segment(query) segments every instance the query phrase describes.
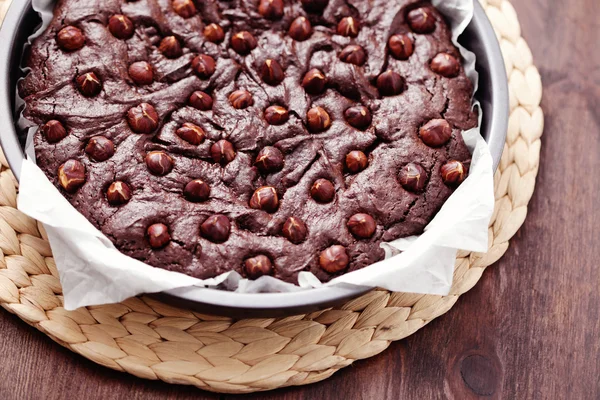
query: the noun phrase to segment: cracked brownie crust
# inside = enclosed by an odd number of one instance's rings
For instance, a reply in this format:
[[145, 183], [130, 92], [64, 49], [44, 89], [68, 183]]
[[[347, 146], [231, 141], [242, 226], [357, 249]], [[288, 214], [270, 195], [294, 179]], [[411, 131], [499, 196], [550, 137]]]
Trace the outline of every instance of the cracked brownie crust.
[[466, 77], [445, 20], [428, 2], [408, 0], [304, 0], [300, 1], [262, 0], [199, 1], [183, 0], [59, 0], [50, 27], [33, 44], [26, 60], [30, 71], [18, 88], [26, 103], [25, 116], [41, 126], [35, 138], [37, 163], [65, 197], [124, 253], [154, 266], [206, 279], [234, 269], [252, 280], [266, 274], [295, 283], [299, 271], [311, 271], [323, 281], [381, 260], [385, 256], [379, 243], [420, 233], [466, 175], [471, 157], [460, 132], [476, 126], [476, 116], [471, 110], [472, 85]]

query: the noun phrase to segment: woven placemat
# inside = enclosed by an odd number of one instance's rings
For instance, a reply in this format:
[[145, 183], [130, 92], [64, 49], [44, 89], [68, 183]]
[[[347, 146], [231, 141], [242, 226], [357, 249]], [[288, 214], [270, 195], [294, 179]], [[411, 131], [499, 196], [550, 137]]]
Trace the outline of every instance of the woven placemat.
[[[405, 338], [450, 309], [460, 296], [476, 284], [486, 267], [498, 260], [508, 248], [510, 239], [524, 222], [537, 175], [543, 124], [543, 113], [539, 106], [542, 92], [541, 80], [527, 44], [522, 38], [515, 10], [507, 0], [483, 0], [483, 4], [500, 40], [509, 79], [511, 113], [505, 150], [495, 177], [496, 206], [489, 228], [489, 251], [485, 254], [463, 252], [458, 255], [452, 288], [449, 296], [437, 296], [373, 291], [338, 308], [280, 319], [258, 319], [238, 320], [202, 314], [170, 306], [144, 296], [133, 298], [118, 304], [83, 308], [72, 312], [64, 310], [60, 281], [43, 226], [15, 209], [18, 186], [4, 158], [0, 153], [0, 305], [64, 346], [101, 365], [148, 379], [160, 379], [170, 383], [187, 384], [215, 392], [244, 393], [312, 383], [322, 380], [355, 361], [376, 355], [388, 347], [391, 342]], [[4, 15], [8, 1], [0, 0], [0, 18]]]

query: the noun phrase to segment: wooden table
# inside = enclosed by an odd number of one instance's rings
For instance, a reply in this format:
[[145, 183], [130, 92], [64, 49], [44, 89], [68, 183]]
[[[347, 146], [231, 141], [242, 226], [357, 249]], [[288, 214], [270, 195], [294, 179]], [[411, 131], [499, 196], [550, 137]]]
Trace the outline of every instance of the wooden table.
[[[589, 399], [600, 398], [600, 180], [600, 82], [599, 29], [600, 2], [596, 0], [571, 0], [560, 2], [537, 0], [517, 0], [514, 4], [543, 79], [545, 92], [542, 106], [546, 114], [546, 126], [542, 149], [542, 163], [536, 189], [525, 225], [513, 240], [507, 253], [497, 265], [488, 269], [480, 283], [460, 300], [450, 312], [407, 339], [396, 343], [380, 355], [346, 368], [328, 380], [308, 387], [286, 389], [249, 397], [258, 398], [433, 399], [449, 397], [464, 399], [486, 396], [497, 398], [556, 398]], [[0, 399], [75, 398], [129, 399], [190, 398], [231, 398], [206, 393], [195, 389], [142, 380], [101, 367], [66, 350], [0, 308]]]

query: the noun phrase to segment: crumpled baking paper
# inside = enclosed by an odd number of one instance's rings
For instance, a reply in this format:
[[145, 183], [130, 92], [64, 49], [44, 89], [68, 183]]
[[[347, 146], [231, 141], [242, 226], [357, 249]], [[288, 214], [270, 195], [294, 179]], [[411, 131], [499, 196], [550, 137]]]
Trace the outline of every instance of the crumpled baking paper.
[[[235, 272], [228, 272], [212, 279], [201, 280], [179, 273], [152, 267], [119, 252], [110, 241], [71, 205], [51, 183], [35, 164], [34, 150], [31, 138], [36, 129], [30, 129], [26, 147], [27, 159], [22, 163], [18, 207], [24, 213], [42, 222], [45, 226], [60, 276], [66, 308], [70, 310], [84, 306], [118, 302], [139, 294], [183, 290], [188, 294], [192, 291], [201, 300], [204, 288], [220, 285], [239, 292], [288, 292], [341, 284], [380, 287], [393, 291], [446, 295], [451, 287], [457, 249], [486, 252], [488, 248], [488, 226], [494, 207], [492, 158], [486, 143], [479, 133], [479, 127], [463, 133], [464, 140], [473, 153], [469, 176], [448, 200], [421, 236], [401, 239], [381, 245], [386, 252], [386, 259], [363, 269], [343, 275], [324, 285], [311, 272], [300, 272], [298, 286], [267, 276], [251, 282]], [[452, 26], [454, 43], [473, 17], [473, 0], [432, 0], [433, 4], [446, 16]], [[33, 7], [42, 13], [44, 23], [37, 33], [44, 30], [52, 16], [53, 0], [33, 0]], [[475, 55], [459, 46], [465, 61], [467, 75], [477, 85], [478, 76], [475, 67]]]

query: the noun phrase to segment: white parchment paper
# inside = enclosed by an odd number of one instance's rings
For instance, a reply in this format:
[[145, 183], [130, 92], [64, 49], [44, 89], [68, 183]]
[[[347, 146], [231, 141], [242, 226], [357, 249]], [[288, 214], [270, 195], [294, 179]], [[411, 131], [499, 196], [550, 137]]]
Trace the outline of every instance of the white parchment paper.
[[[267, 276], [254, 281], [245, 280], [235, 272], [225, 273], [213, 279], [201, 280], [182, 274], [152, 267], [119, 252], [114, 245], [67, 201], [36, 165], [31, 137], [35, 129], [30, 130], [26, 152], [29, 156], [23, 163], [21, 174], [18, 207], [24, 213], [42, 222], [46, 228], [62, 284], [66, 309], [70, 310], [83, 306], [118, 302], [141, 293], [150, 293], [182, 288], [200, 291], [199, 298], [205, 288], [220, 285], [239, 292], [287, 292], [341, 284], [380, 287], [393, 291], [446, 295], [451, 287], [457, 249], [486, 252], [488, 247], [488, 226], [494, 207], [492, 158], [486, 143], [480, 135], [479, 127], [463, 133], [464, 141], [473, 153], [469, 176], [449, 199], [420, 236], [402, 239], [381, 245], [386, 251], [386, 259], [363, 269], [341, 276], [324, 285], [311, 272], [300, 272], [298, 286]], [[457, 39], [473, 17], [473, 0], [433, 0], [432, 2], [450, 22], [454, 41], [464, 57], [467, 74], [476, 86], [478, 81], [474, 54], [458, 45]], [[52, 16], [53, 0], [33, 0], [34, 9], [42, 13], [44, 24], [37, 33], [44, 30]]]

